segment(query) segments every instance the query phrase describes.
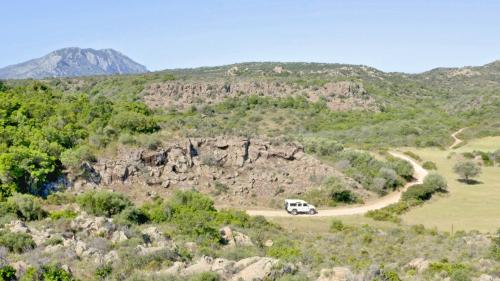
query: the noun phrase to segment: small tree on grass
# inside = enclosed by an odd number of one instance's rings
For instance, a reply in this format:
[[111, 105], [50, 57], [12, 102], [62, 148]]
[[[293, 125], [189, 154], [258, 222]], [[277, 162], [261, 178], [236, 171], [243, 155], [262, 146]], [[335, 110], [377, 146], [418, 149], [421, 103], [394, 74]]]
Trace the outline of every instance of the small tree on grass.
[[455, 165], [454, 168], [454, 172], [456, 173], [463, 179], [467, 182], [470, 182], [471, 178], [477, 177], [481, 172], [481, 168], [475, 162], [471, 161], [463, 161], [465, 162], [460, 162]]

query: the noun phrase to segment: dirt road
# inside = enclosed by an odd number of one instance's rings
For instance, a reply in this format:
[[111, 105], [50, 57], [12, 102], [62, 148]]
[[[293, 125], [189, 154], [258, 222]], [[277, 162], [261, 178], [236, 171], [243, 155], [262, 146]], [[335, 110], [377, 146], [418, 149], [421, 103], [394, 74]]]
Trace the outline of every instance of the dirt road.
[[463, 142], [462, 140], [457, 137], [457, 135], [463, 132], [466, 128], [461, 128], [461, 129], [455, 132], [451, 135], [454, 140], [454, 143], [447, 149], [453, 149]]
[[[389, 152], [392, 156], [408, 161], [414, 167], [414, 176], [415, 180], [406, 184], [402, 189], [392, 193], [359, 206], [334, 208], [328, 209], [319, 209], [315, 217], [319, 217], [342, 216], [349, 215], [364, 214], [372, 210], [380, 209], [394, 203], [399, 201], [403, 192], [409, 187], [416, 184], [420, 184], [428, 173], [426, 170], [413, 159], [399, 152]], [[278, 217], [282, 217], [293, 216], [282, 210], [264, 210], [247, 210], [246, 212], [251, 216]]]

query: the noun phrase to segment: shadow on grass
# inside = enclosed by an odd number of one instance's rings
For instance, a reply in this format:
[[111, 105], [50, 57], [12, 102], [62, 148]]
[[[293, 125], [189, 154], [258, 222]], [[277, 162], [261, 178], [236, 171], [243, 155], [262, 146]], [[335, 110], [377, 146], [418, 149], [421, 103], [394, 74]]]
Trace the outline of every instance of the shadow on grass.
[[474, 185], [483, 184], [483, 182], [477, 180], [471, 179], [458, 179], [459, 182], [464, 183], [468, 185]]

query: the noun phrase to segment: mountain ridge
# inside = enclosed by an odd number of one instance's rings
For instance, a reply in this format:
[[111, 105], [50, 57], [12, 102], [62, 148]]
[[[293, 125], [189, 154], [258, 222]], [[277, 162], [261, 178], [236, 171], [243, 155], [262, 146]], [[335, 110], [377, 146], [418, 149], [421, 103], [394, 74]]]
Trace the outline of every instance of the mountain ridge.
[[60, 77], [67, 77], [120, 74], [135, 74], [148, 72], [146, 67], [134, 61], [120, 52], [110, 48], [97, 50], [90, 48], [69, 47], [56, 50], [46, 55], [20, 63], [0, 68], [0, 79], [20, 79], [35, 78], [33, 79]]

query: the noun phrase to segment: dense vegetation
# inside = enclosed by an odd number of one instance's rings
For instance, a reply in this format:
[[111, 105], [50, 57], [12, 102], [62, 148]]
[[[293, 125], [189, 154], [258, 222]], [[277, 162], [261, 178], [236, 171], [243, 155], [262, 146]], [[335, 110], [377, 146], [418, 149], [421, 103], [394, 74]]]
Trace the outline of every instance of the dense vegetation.
[[44, 195], [47, 191], [42, 187], [47, 182], [54, 181], [59, 175], [65, 163], [66, 167], [78, 166], [81, 161], [93, 159], [92, 151], [105, 146], [118, 137], [121, 132], [133, 133], [150, 133], [160, 129], [152, 113], [145, 105], [139, 102], [113, 101], [103, 96], [93, 97], [86, 94], [64, 94], [38, 82], [34, 82], [28, 85], [4, 89], [0, 93], [0, 197], [7, 197], [16, 191]]

